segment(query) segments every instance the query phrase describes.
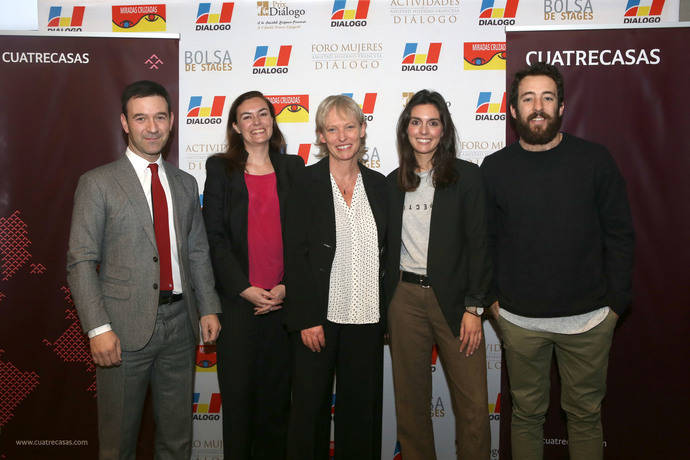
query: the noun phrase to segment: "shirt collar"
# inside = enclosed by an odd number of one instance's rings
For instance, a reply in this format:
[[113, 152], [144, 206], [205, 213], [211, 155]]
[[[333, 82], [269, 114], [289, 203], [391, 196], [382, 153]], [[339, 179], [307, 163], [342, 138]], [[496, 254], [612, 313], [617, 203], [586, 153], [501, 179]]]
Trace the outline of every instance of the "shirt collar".
[[[150, 163], [150, 162], [143, 158], [137, 155], [128, 147], [127, 148], [125, 154], [130, 161], [135, 170], [140, 171], [146, 171]], [[159, 170], [163, 168], [162, 155], [159, 155], [155, 163], [159, 165]]]

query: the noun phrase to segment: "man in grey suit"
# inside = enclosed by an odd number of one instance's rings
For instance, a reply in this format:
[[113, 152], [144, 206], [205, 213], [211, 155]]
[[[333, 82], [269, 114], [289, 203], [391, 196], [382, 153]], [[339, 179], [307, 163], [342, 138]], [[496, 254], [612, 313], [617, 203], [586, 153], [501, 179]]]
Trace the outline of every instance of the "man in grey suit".
[[126, 87], [122, 96], [121, 124], [128, 137], [128, 147], [123, 158], [90, 171], [80, 177], [75, 195], [67, 261], [67, 277], [83, 328], [89, 337], [92, 356], [97, 367], [99, 451], [100, 459], [134, 459], [144, 400], [150, 383], [156, 424], [155, 447], [157, 459], [189, 459], [191, 454], [193, 381], [195, 347], [199, 340], [199, 323], [204, 343], [215, 342], [221, 328], [216, 313], [222, 311], [214, 288], [207, 239], [199, 204], [196, 179], [162, 159], [161, 153], [167, 143], [174, 119], [167, 91], [160, 84], [140, 80]]

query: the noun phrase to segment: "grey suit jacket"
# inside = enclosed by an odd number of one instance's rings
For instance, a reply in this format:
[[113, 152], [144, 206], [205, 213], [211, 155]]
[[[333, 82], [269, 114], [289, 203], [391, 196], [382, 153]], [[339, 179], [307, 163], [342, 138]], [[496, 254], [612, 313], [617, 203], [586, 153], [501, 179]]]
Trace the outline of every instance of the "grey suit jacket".
[[[67, 278], [84, 332], [109, 322], [120, 339], [122, 350], [135, 351], [144, 347], [153, 333], [158, 305], [159, 264], [152, 217], [141, 184], [128, 158], [124, 156], [118, 160], [87, 172], [80, 177], [75, 195], [67, 259]], [[183, 292], [193, 330], [198, 340], [198, 316], [221, 312], [220, 303], [213, 286], [214, 280], [209, 257], [208, 243], [200, 208], [197, 183], [193, 177], [164, 161], [165, 170], [170, 188]]]

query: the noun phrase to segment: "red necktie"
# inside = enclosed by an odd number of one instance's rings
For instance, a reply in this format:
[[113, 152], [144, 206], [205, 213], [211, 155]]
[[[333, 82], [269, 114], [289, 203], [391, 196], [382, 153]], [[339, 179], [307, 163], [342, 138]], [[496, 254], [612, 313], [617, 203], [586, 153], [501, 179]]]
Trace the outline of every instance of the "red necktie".
[[167, 201], [158, 173], [158, 164], [152, 163], [147, 166], [151, 169], [152, 179], [151, 186], [155, 235], [159, 255], [160, 267], [160, 290], [165, 291], [172, 291], [173, 287], [170, 242]]

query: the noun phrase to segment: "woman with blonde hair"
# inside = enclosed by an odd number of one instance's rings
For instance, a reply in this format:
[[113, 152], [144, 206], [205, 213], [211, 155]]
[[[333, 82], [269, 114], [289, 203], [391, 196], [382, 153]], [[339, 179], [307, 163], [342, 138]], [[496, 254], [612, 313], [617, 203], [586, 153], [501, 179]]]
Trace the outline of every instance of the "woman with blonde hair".
[[[293, 397], [288, 436], [288, 458], [296, 460], [325, 460], [329, 458], [331, 400], [335, 397], [335, 458], [364, 460], [381, 458], [381, 421], [384, 318], [382, 312], [382, 264], [387, 214], [385, 177], [364, 166], [360, 161], [365, 151], [366, 125], [361, 108], [348, 96], [329, 96], [318, 107], [316, 118], [316, 136], [322, 160], [300, 172], [288, 210], [288, 287], [290, 294], [286, 308], [286, 322], [291, 335], [294, 363]], [[332, 394], [334, 375], [337, 376], [337, 397]]]

